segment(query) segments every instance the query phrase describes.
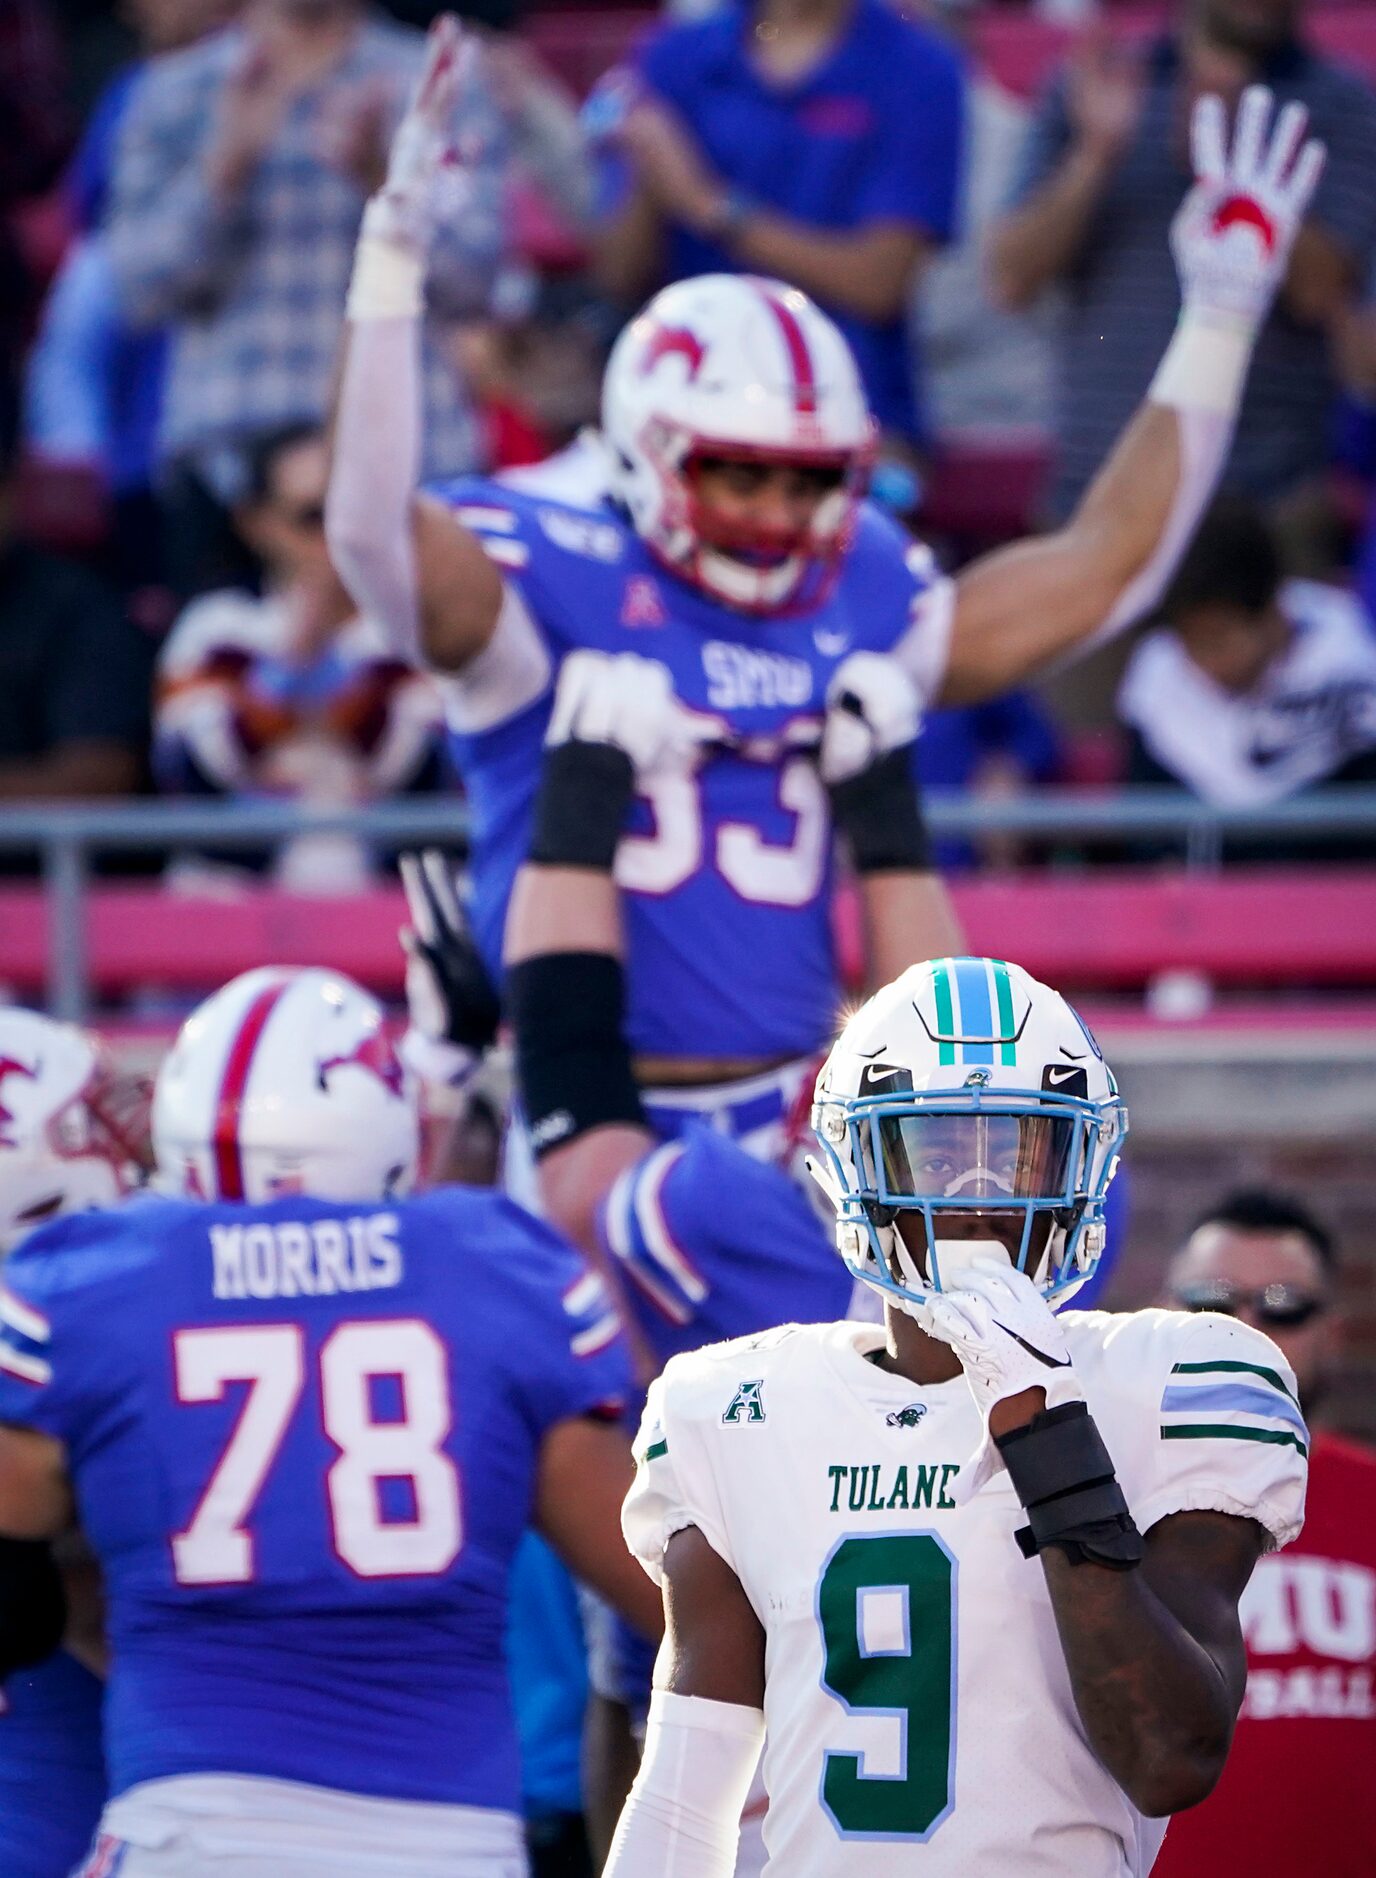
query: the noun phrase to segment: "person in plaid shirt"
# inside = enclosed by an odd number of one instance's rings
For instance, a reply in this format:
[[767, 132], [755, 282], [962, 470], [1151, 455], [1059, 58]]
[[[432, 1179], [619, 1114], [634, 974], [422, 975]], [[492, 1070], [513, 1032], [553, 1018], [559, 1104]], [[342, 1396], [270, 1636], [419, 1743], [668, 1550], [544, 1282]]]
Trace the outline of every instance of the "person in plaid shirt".
[[[341, 334], [346, 288], [365, 195], [378, 183], [390, 133], [421, 63], [421, 36], [365, 11], [355, 0], [253, 0], [238, 24], [150, 65], [128, 110], [116, 157], [109, 225], [110, 255], [119, 293], [132, 323], [171, 328], [172, 350], [160, 448], [164, 464], [189, 470], [223, 504], [239, 496], [245, 447], [284, 426], [322, 419]], [[465, 153], [465, 185], [439, 239], [430, 297], [432, 329], [427, 335], [427, 474], [455, 473], [474, 466], [477, 434], [455, 373], [435, 344], [434, 321], [484, 308], [500, 252], [505, 129], [478, 67], [454, 106], [454, 136]]]

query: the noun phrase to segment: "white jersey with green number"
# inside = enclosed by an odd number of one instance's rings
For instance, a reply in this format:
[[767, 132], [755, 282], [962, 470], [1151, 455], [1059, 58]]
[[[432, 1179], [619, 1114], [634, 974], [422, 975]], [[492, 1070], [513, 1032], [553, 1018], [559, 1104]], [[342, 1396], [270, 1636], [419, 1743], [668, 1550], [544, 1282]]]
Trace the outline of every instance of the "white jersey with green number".
[[[1078, 1720], [1040, 1561], [1023, 1559], [1012, 1534], [1026, 1520], [1004, 1470], [959, 1509], [950, 1488], [980, 1439], [980, 1418], [965, 1379], [918, 1386], [872, 1364], [882, 1328], [843, 1323], [783, 1329], [674, 1358], [652, 1387], [637, 1447], [638, 1475], [622, 1515], [628, 1544], [657, 1580], [671, 1534], [695, 1525], [738, 1576], [766, 1632], [765, 1842], [776, 1878], [1137, 1878], [1151, 1869], [1166, 1823], [1143, 1818], [1092, 1754]], [[1308, 1445], [1292, 1375], [1270, 1339], [1228, 1318], [1150, 1310], [1130, 1315], [1066, 1312], [1061, 1318], [1080, 1380], [1140, 1530], [1179, 1510], [1212, 1509], [1258, 1521], [1275, 1547], [1296, 1536], [1302, 1515]]]

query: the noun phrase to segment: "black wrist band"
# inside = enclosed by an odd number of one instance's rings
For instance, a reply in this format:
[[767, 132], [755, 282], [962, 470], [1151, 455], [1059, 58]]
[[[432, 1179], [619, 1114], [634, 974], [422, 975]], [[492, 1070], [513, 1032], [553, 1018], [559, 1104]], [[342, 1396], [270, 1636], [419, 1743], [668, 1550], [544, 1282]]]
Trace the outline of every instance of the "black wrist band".
[[644, 1116], [624, 1034], [624, 975], [620, 961], [606, 953], [572, 952], [539, 955], [512, 967], [507, 976], [506, 1000], [514, 1030], [521, 1101], [536, 1158], [596, 1127], [619, 1123], [644, 1127]]
[[60, 1645], [66, 1625], [67, 1607], [64, 1585], [48, 1542], [0, 1538], [0, 1680], [17, 1670], [43, 1663]]
[[1086, 1404], [1079, 1400], [1036, 1415], [1026, 1426], [994, 1439], [1030, 1522], [1014, 1535], [1025, 1557], [1031, 1558], [1048, 1546], [1062, 1547], [1073, 1564], [1091, 1562], [1117, 1569], [1129, 1569], [1141, 1562], [1144, 1542], [1131, 1517], [1111, 1459]]
[[612, 744], [574, 741], [550, 747], [545, 751], [535, 806], [530, 859], [543, 865], [581, 867], [610, 872], [634, 788], [634, 770], [628, 754]]
[[848, 843], [856, 871], [861, 874], [896, 871], [929, 871], [932, 865], [931, 846], [921, 808], [919, 789], [912, 772], [912, 745], [888, 753], [855, 776], [829, 787], [834, 823]]

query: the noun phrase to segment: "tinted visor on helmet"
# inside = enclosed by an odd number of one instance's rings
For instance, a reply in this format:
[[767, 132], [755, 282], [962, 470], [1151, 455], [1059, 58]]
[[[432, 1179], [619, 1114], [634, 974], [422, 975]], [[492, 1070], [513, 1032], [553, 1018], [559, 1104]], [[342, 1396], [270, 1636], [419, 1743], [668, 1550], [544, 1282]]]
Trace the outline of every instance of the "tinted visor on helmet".
[[1072, 1117], [1003, 1113], [988, 1111], [953, 1114], [883, 1114], [874, 1119], [882, 1165], [875, 1186], [884, 1203], [901, 1206], [907, 1200], [997, 1203], [1009, 1199], [1064, 1202], [1072, 1188], [1077, 1127]]

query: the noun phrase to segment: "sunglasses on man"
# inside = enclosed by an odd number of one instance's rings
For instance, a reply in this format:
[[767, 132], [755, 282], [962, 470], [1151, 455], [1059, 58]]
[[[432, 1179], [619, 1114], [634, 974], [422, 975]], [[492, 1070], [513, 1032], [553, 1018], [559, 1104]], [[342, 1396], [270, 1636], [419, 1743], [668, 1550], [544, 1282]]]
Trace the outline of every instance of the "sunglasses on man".
[[1209, 1280], [1179, 1287], [1174, 1294], [1175, 1307], [1192, 1312], [1210, 1311], [1236, 1317], [1243, 1309], [1251, 1311], [1261, 1324], [1274, 1328], [1298, 1328], [1326, 1309], [1325, 1300], [1290, 1284], [1275, 1283], [1258, 1290], [1249, 1290], [1224, 1280]]

